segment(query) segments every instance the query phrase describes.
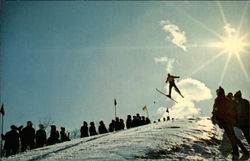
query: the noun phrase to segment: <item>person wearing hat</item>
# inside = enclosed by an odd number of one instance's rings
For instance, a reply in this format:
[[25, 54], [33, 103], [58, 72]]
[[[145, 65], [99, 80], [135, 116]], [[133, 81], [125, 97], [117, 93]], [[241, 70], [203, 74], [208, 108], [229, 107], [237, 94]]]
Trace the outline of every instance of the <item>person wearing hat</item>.
[[5, 140], [4, 147], [5, 152], [6, 150], [5, 156], [8, 157], [8, 156], [16, 154], [18, 150], [19, 146], [19, 133], [17, 131], [17, 127], [14, 125], [12, 125], [10, 126], [11, 130], [4, 135], [2, 133], [2, 139]]

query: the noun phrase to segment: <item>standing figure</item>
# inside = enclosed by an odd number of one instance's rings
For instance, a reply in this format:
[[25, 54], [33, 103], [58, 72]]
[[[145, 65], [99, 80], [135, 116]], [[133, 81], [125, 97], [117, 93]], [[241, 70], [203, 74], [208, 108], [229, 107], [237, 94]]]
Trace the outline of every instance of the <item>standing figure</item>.
[[21, 130], [20, 134], [21, 142], [21, 149], [23, 153], [27, 148], [29, 146], [30, 149], [34, 149], [35, 147], [35, 129], [32, 127], [33, 125], [31, 121], [28, 121], [27, 124], [27, 126]]
[[127, 129], [131, 128], [132, 124], [132, 120], [131, 115], [128, 115], [127, 118], [126, 123], [126, 127]]
[[90, 136], [92, 136], [97, 135], [97, 134], [94, 122], [90, 122], [90, 126], [89, 130]]
[[12, 125], [10, 126], [11, 130], [4, 135], [2, 133], [2, 139], [5, 140], [4, 148], [6, 152], [5, 156], [8, 157], [8, 156], [16, 154], [18, 150], [19, 146], [19, 133], [17, 131], [17, 127], [14, 125]]
[[89, 132], [88, 123], [85, 121], [84, 120], [83, 125], [80, 130], [81, 134], [81, 138], [84, 137], [88, 137], [89, 136]]
[[69, 137], [68, 136], [65, 131], [65, 128], [63, 127], [61, 127], [60, 136], [61, 136], [61, 140], [59, 141], [63, 142], [66, 141], [70, 141]]
[[169, 95], [168, 95], [171, 99], [171, 90], [173, 86], [177, 92], [178, 93], [184, 98], [184, 97], [181, 93], [179, 89], [177, 87], [175, 83], [175, 78], [181, 78], [178, 76], [174, 76], [169, 74], [171, 73], [168, 73], [168, 76], [165, 82], [165, 83], [169, 82]]
[[250, 127], [250, 104], [248, 100], [243, 98], [242, 97], [241, 91], [237, 91], [234, 96], [233, 99], [234, 97], [236, 107], [237, 119], [237, 127], [239, 127], [242, 131], [249, 145], [250, 141], [250, 137], [249, 135]]
[[43, 124], [39, 124], [39, 130], [36, 131], [36, 148], [39, 148], [44, 146], [45, 144], [46, 146], [47, 137], [46, 132], [44, 128], [44, 125]]
[[52, 145], [60, 142], [59, 139], [59, 132], [57, 130], [55, 125], [51, 125], [51, 129], [50, 136], [47, 141], [47, 145]]
[[120, 130], [124, 130], [125, 126], [124, 121], [123, 119], [120, 119], [119, 123], [120, 121]]
[[114, 132], [115, 130], [115, 120], [112, 120], [110, 124], [109, 125], [109, 132]]
[[108, 132], [106, 127], [103, 121], [99, 121], [101, 122], [98, 124], [100, 124], [98, 128], [99, 134], [103, 134]]

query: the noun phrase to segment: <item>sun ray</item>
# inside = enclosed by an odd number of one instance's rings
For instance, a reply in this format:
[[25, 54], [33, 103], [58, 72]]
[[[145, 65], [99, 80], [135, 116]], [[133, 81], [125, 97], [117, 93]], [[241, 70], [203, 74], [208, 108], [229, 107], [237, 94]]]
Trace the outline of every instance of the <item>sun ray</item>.
[[201, 22], [197, 20], [191, 16], [186, 12], [185, 12], [182, 10], [181, 10], [174, 5], [171, 6], [176, 9], [176, 11], [180, 13], [186, 17], [193, 21], [208, 31], [213, 34], [220, 39], [222, 39], [222, 36], [216, 32], [205, 25]]
[[220, 14], [221, 12], [222, 19], [224, 23], [224, 25], [228, 24], [227, 21], [227, 19], [226, 18], [222, 7], [220, 1], [216, 1], [219, 8]]
[[249, 35], [250, 31], [249, 31], [243, 35], [240, 39], [243, 40]]
[[221, 50], [221, 52], [210, 59], [208, 60], [204, 63], [194, 71], [190, 74], [190, 76], [194, 75], [200, 71], [205, 67], [214, 61], [225, 53], [224, 49], [222, 52]]
[[229, 54], [223, 69], [219, 83], [218, 87], [219, 86], [222, 85], [225, 75], [226, 71], [227, 68], [232, 56], [232, 53]]
[[236, 56], [242, 70], [242, 71], [244, 74], [248, 82], [250, 82], [250, 79], [248, 74], [241, 59], [238, 53], [237, 52]]
[[241, 16], [239, 25], [237, 31], [240, 32], [242, 25], [243, 21], [245, 18], [247, 11], [247, 10], [249, 6], [250, 1], [249, 3], [249, 1], [245, 2], [248, 4], [246, 4]]
[[198, 44], [200, 45], [196, 44], [189, 44], [191, 45], [186, 45], [188, 49], [189, 48], [207, 48], [212, 47], [210, 45], [206, 44]]

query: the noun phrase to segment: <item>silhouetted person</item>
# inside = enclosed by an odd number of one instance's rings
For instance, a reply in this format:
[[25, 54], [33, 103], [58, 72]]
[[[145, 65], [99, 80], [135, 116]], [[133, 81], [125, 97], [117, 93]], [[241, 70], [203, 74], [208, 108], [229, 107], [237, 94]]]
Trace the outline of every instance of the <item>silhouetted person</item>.
[[250, 130], [250, 115], [249, 117], [250, 111], [250, 104], [248, 100], [243, 98], [242, 97], [241, 91], [237, 91], [234, 96], [234, 101], [236, 105], [237, 117], [237, 122], [238, 126], [242, 131], [245, 137], [248, 142], [249, 144], [250, 142], [250, 138], [249, 134]]
[[47, 141], [47, 145], [52, 145], [60, 142], [59, 137], [59, 132], [57, 130], [55, 125], [51, 125], [51, 128], [50, 135]]
[[115, 120], [112, 120], [110, 124], [109, 125], [109, 132], [113, 132], [115, 129]]
[[142, 116], [141, 119], [141, 125], [145, 125], [146, 123], [145, 116]]
[[179, 89], [177, 87], [175, 83], [175, 78], [181, 78], [178, 76], [174, 76], [169, 74], [171, 73], [168, 73], [168, 76], [165, 82], [165, 83], [169, 82], [169, 95], [168, 95], [171, 99], [171, 91], [173, 86], [177, 92], [184, 98], [184, 97], [181, 93]]
[[119, 122], [121, 123], [119, 123], [120, 125], [120, 130], [124, 130], [125, 126], [123, 118], [122, 120], [121, 118]]
[[163, 119], [163, 122], [167, 121], [166, 120], [165, 116]]
[[37, 148], [42, 147], [45, 145], [46, 145], [47, 139], [46, 130], [45, 132], [44, 125], [43, 124], [39, 124], [39, 130], [36, 131], [36, 146]]
[[28, 121], [27, 124], [27, 126], [21, 130], [20, 134], [21, 142], [21, 148], [22, 152], [26, 150], [29, 145], [30, 149], [34, 149], [35, 147], [35, 129], [31, 126], [33, 125], [31, 121]]
[[99, 134], [103, 134], [108, 132], [106, 127], [103, 121], [100, 121], [99, 124], [100, 124], [98, 128]]
[[4, 135], [2, 133], [2, 138], [4, 141], [5, 139], [4, 148], [6, 152], [5, 156], [8, 157], [8, 156], [16, 154], [18, 150], [19, 146], [19, 133], [17, 131], [17, 127], [14, 125], [12, 125], [10, 126], [11, 130]]
[[133, 116], [132, 125], [132, 127], [136, 127], [139, 126], [139, 122], [140, 122], [139, 118], [137, 116]]
[[127, 116], [126, 125], [127, 130], [128, 129], [132, 127], [132, 120], [131, 115], [129, 115]]
[[119, 117], [116, 117], [115, 124], [115, 131], [121, 130], [121, 125]]
[[142, 120], [142, 118], [139, 113], [136, 114], [137, 120], [138, 121], [136, 126], [140, 126], [143, 125]]
[[147, 116], [146, 118], [146, 124], [150, 124], [151, 122], [149, 118]]
[[90, 122], [89, 132], [90, 136], [92, 136], [97, 135], [97, 134], [94, 122]]
[[81, 138], [84, 137], [88, 137], [89, 135], [88, 123], [85, 121], [84, 120], [83, 125], [80, 130], [81, 134]]
[[167, 116], [167, 121], [171, 120], [170, 119], [170, 116]]
[[64, 127], [61, 127], [60, 136], [61, 140], [59, 141], [63, 142], [66, 141], [70, 141], [69, 136], [67, 135]]

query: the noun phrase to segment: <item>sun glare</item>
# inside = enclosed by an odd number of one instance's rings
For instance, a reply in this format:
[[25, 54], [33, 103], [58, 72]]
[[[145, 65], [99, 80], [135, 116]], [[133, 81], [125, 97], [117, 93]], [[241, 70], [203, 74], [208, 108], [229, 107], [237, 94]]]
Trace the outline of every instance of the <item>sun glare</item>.
[[233, 54], [237, 54], [243, 51], [244, 51], [245, 47], [246, 47], [249, 45], [246, 43], [237, 35], [231, 36], [231, 35], [227, 37], [224, 37], [220, 43], [216, 43], [215, 46], [221, 48], [228, 53]]
[[249, 74], [248, 73], [245, 67], [241, 57], [245, 54], [249, 54], [249, 49], [250, 45], [249, 38], [250, 33], [249, 31], [245, 33], [242, 31], [242, 27], [243, 23], [246, 18], [248, 11], [250, 3], [246, 3], [241, 15], [238, 27], [236, 28], [232, 27], [231, 25], [226, 18], [226, 16], [223, 10], [223, 6], [221, 5], [220, 1], [217, 1], [218, 8], [220, 12], [222, 20], [224, 24], [223, 28], [224, 33], [218, 33], [208, 27], [199, 21], [192, 17], [188, 16], [188, 18], [189, 18], [211, 33], [215, 35], [216, 35], [219, 40], [220, 41], [214, 42], [210, 42], [210, 43], [206, 45], [206, 47], [217, 48], [219, 49], [219, 53], [218, 53], [206, 61], [199, 67], [194, 70], [191, 74], [192, 75], [193, 75], [199, 72], [204, 68], [216, 60], [223, 55], [227, 54], [227, 58], [226, 60], [223, 68], [222, 69], [221, 77], [219, 83], [220, 86], [223, 83], [224, 79], [227, 69], [230, 65], [230, 63], [231, 59], [236, 57], [242, 71], [245, 76], [247, 81], [250, 82]]

